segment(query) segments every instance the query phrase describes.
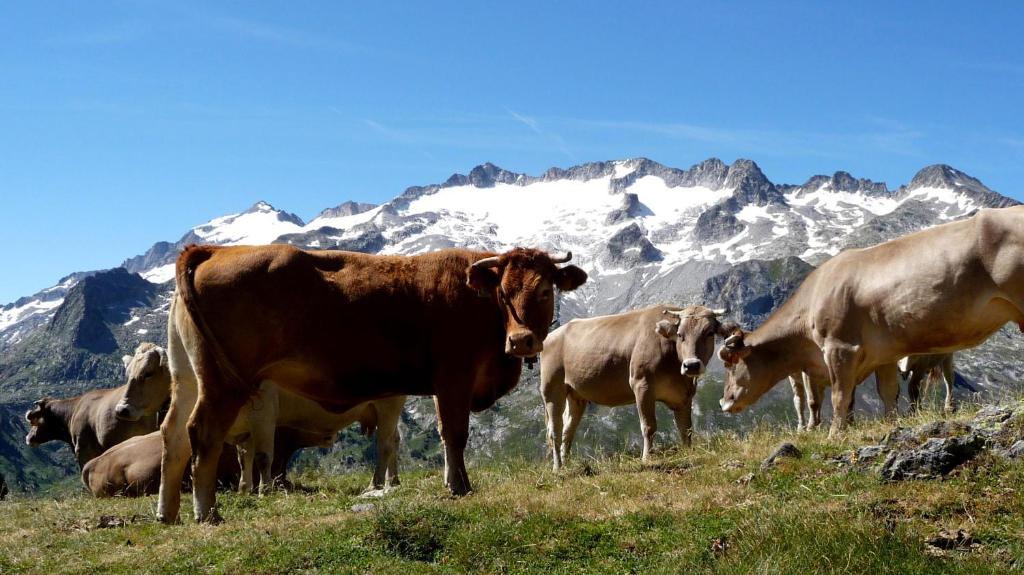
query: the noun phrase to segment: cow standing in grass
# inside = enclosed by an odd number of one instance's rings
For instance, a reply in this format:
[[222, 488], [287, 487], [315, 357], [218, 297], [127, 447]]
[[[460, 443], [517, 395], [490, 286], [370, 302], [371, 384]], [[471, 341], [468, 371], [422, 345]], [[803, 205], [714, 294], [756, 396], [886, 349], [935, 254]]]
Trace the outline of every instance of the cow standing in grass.
[[747, 407], [787, 375], [803, 371], [815, 378], [827, 378], [831, 384], [833, 412], [831, 435], [840, 432], [844, 427], [855, 385], [876, 369], [884, 399], [891, 400], [899, 391], [896, 361], [907, 355], [950, 352], [978, 345], [1007, 322], [1017, 322], [1024, 331], [1024, 205], [1000, 209], [986, 209], [971, 218], [937, 226], [869, 248], [845, 251], [824, 263], [807, 277], [794, 294], [755, 331], [729, 336], [719, 353], [726, 365], [727, 380], [721, 404], [724, 411], [737, 412]]
[[655, 401], [665, 403], [674, 413], [681, 444], [690, 445], [692, 429], [692, 404], [698, 375], [703, 374], [714, 350], [715, 336], [726, 336], [734, 327], [722, 323], [718, 317], [725, 311], [696, 306], [682, 308], [660, 305], [615, 315], [573, 320], [551, 333], [545, 341], [545, 350], [541, 358], [540, 392], [544, 401], [548, 443], [552, 453], [553, 468], [557, 471], [568, 456], [575, 434], [588, 402], [609, 406], [636, 404], [644, 440], [642, 458], [648, 460], [656, 430]]
[[180, 505], [180, 479], [192, 453], [194, 517], [200, 521], [215, 521], [214, 471], [225, 437], [238, 412], [265, 379], [340, 413], [364, 402], [399, 395], [434, 395], [445, 451], [445, 483], [455, 496], [471, 491], [464, 461], [470, 412], [486, 409], [518, 383], [523, 359], [539, 354], [554, 314], [555, 288], [572, 291], [586, 280], [586, 274], [576, 266], [557, 267], [569, 258], [554, 258], [539, 250], [518, 248], [502, 254], [453, 249], [416, 256], [380, 256], [338, 251], [304, 251], [286, 245], [221, 247], [193, 246], [184, 249], [176, 264], [176, 293], [170, 309], [168, 347], [172, 379], [172, 404], [162, 427], [164, 445], [158, 518], [166, 522], [176, 521]]

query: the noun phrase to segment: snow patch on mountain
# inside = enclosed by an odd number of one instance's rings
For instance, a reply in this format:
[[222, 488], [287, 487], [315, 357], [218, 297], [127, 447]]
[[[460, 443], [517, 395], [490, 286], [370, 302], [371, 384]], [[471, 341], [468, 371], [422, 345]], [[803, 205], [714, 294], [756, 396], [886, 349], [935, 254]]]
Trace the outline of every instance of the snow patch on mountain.
[[0, 332], [26, 319], [31, 315], [48, 312], [57, 308], [64, 300], [63, 298], [49, 301], [33, 300], [22, 305], [6, 309], [0, 310]]

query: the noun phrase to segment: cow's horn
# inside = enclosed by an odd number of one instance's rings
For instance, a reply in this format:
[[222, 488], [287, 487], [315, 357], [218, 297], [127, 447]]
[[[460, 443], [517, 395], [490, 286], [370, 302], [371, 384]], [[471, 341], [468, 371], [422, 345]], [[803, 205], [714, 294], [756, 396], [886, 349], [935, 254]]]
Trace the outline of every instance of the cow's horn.
[[681, 318], [686, 314], [685, 310], [665, 310], [664, 313], [670, 314]]
[[732, 335], [725, 339], [723, 346], [724, 347], [732, 349], [742, 348], [744, 345], [743, 339], [743, 335], [739, 333]]
[[565, 263], [571, 260], [572, 256], [572, 251], [567, 251], [564, 256], [561, 257], [553, 256], [550, 258], [553, 263], [557, 264], [561, 263]]
[[728, 308], [720, 308], [716, 309], [711, 309], [712, 314], [716, 316], [720, 316], [728, 313]]
[[499, 264], [500, 256], [493, 256], [479, 260], [472, 264], [472, 267], [480, 269], [485, 268], [497, 267]]

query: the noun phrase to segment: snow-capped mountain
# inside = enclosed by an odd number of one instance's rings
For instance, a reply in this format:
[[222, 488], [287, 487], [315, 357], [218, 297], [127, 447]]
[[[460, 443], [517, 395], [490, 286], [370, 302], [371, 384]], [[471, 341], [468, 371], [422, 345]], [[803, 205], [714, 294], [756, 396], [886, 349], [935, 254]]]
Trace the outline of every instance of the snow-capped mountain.
[[[349, 202], [324, 210], [309, 223], [260, 201], [244, 212], [219, 217], [188, 230], [177, 242], [159, 242], [143, 254], [125, 260], [121, 267], [159, 285], [172, 280], [175, 255], [188, 243], [239, 244], [289, 243], [309, 248], [346, 249], [385, 254], [414, 254], [453, 245], [500, 251], [519, 244], [572, 252], [593, 278], [566, 311], [571, 315], [609, 312], [671, 295], [699, 296], [704, 280], [740, 262], [796, 256], [815, 265], [847, 247], [868, 245], [921, 228], [969, 215], [979, 208], [1011, 205], [1017, 202], [994, 192], [977, 180], [948, 166], [936, 165], [921, 170], [909, 184], [890, 191], [885, 184], [855, 178], [845, 172], [813, 177], [801, 185], [775, 185], [749, 160], [738, 160], [730, 166], [712, 158], [683, 171], [642, 158], [590, 163], [566, 169], [553, 168], [538, 176], [510, 172], [488, 163], [436, 185], [413, 187], [381, 206]], [[75, 273], [50, 288], [0, 308], [0, 348], [7, 347], [46, 323], [70, 289], [88, 273]], [[681, 271], [698, 281], [678, 279]]]
[[[242, 212], [219, 217], [187, 230], [178, 241], [159, 242], [142, 254], [127, 258], [117, 271], [72, 273], [57, 285], [0, 308], [0, 403], [16, 406], [46, 394], [71, 395], [89, 388], [120, 384], [120, 356], [145, 339], [163, 343], [176, 254], [188, 243], [239, 244], [286, 243], [312, 249], [341, 249], [384, 254], [415, 254], [455, 245], [500, 251], [519, 245], [574, 252], [573, 262], [587, 270], [591, 280], [559, 301], [559, 319], [610, 313], [658, 302], [727, 304], [736, 320], [752, 328], [786, 298], [812, 268], [845, 248], [866, 246], [969, 215], [982, 207], [1002, 207], [1018, 203], [954, 168], [940, 164], [923, 168], [909, 183], [896, 189], [843, 172], [811, 178], [801, 185], [773, 184], [753, 161], [740, 159], [729, 165], [713, 158], [683, 170], [639, 158], [551, 169], [538, 176], [511, 172], [487, 163], [435, 185], [412, 187], [380, 206], [348, 202], [324, 210], [308, 222], [261, 201]], [[1024, 371], [1018, 364], [1020, 337], [1002, 332], [985, 345], [962, 356], [961, 367], [975, 382], [997, 389], [1024, 381]], [[522, 384], [504, 404], [513, 406], [485, 416], [492, 431], [474, 437], [475, 444], [494, 447], [498, 434], [533, 433], [538, 416], [531, 386]], [[428, 423], [430, 410], [412, 406], [412, 417]], [[704, 421], [718, 425], [710, 411]]]

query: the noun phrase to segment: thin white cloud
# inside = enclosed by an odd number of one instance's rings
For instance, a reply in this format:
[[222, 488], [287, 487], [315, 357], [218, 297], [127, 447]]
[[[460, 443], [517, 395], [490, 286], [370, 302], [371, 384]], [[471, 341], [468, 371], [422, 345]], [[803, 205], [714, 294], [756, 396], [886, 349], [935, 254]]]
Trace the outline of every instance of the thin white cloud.
[[575, 159], [575, 155], [572, 153], [567, 144], [560, 134], [542, 128], [539, 122], [535, 118], [521, 114], [513, 110], [505, 108], [509, 115], [517, 121], [525, 125], [538, 136], [545, 139], [554, 144], [559, 151], [571, 159]]

